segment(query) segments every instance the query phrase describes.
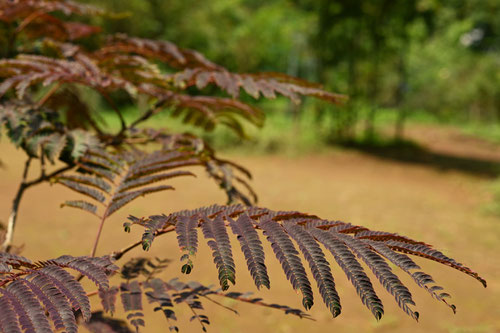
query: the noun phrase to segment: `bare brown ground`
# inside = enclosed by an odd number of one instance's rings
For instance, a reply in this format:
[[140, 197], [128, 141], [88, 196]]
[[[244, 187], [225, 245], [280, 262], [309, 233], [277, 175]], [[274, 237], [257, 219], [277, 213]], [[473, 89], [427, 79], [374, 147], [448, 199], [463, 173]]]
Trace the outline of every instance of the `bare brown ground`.
[[[459, 307], [456, 315], [419, 288], [401, 272], [397, 272], [413, 293], [422, 319], [417, 323], [400, 311], [391, 296], [379, 285], [375, 287], [384, 302], [386, 314], [378, 323], [361, 303], [351, 285], [338, 267], [332, 268], [343, 305], [342, 315], [333, 320], [316, 293], [316, 304], [311, 312], [316, 321], [301, 320], [274, 310], [222, 300], [223, 304], [233, 306], [240, 312], [237, 316], [213, 304], [205, 303], [211, 322], [209, 332], [473, 332], [500, 332], [500, 218], [483, 214], [481, 208], [490, 198], [487, 187], [491, 180], [455, 171], [444, 172], [430, 167], [385, 160], [351, 151], [332, 151], [324, 154], [291, 158], [280, 156], [228, 156], [249, 168], [254, 174], [254, 187], [260, 195], [260, 205], [281, 210], [300, 210], [327, 218], [344, 220], [378, 230], [393, 231], [425, 241], [478, 271], [488, 282], [487, 290], [471, 278], [448, 267], [416, 259], [453, 297], [451, 301]], [[36, 259], [47, 259], [64, 254], [81, 255], [88, 254], [99, 223], [92, 217], [71, 209], [59, 209], [60, 201], [77, 196], [58, 186], [42, 185], [28, 192], [22, 203], [15, 240], [26, 245], [23, 255]], [[225, 197], [201, 171], [197, 179], [181, 179], [173, 182], [178, 191], [155, 195], [136, 201], [111, 218], [105, 227], [99, 253], [104, 254], [140, 239], [139, 228], [126, 235], [121, 229], [127, 213], [139, 216], [169, 212], [217, 203], [224, 203]], [[437, 131], [431, 127], [410, 130], [410, 136], [417, 138], [433, 149], [451, 154], [500, 160], [499, 149], [483, 142], [463, 137], [452, 131]], [[267, 247], [272, 289], [256, 292], [239, 250], [235, 251], [237, 267], [237, 284], [232, 290], [251, 291], [268, 301], [300, 307], [300, 297], [293, 291]], [[0, 144], [1, 158], [8, 168], [0, 171], [2, 182], [0, 194], [0, 216], [5, 223], [21, 172], [23, 154], [4, 142]], [[176, 259], [167, 270], [166, 275], [180, 276], [180, 268], [177, 261], [179, 253], [174, 235], [166, 235], [156, 240], [148, 254], [139, 249], [131, 254]], [[203, 245], [190, 278], [209, 284], [217, 283], [217, 274], [207, 247]], [[164, 332], [169, 330], [160, 314], [147, 311], [147, 332]], [[178, 307], [177, 311], [181, 332], [200, 332], [196, 322], [189, 323], [190, 314], [186, 308]]]

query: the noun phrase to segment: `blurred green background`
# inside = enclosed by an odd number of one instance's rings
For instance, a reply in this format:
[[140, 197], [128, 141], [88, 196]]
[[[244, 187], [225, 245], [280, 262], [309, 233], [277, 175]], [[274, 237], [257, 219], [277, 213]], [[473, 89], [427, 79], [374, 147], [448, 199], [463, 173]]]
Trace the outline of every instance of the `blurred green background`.
[[[351, 101], [345, 106], [340, 108], [307, 99], [300, 108], [284, 100], [256, 103], [265, 110], [268, 119], [266, 129], [258, 132], [248, 129], [251, 137], [259, 137], [258, 144], [249, 143], [253, 150], [316, 149], [324, 144], [365, 141], [378, 142], [381, 135], [386, 138], [400, 140], [405, 138], [405, 127], [410, 122], [420, 122], [457, 125], [465, 131], [496, 141], [500, 141], [500, 52], [500, 0], [381, 0], [362, 1], [344, 0], [208, 0], [148, 0], [108, 1], [86, 0], [104, 7], [117, 14], [113, 19], [97, 17], [94, 23], [102, 26], [107, 33], [122, 32], [142, 37], [170, 40], [183, 47], [196, 49], [212, 60], [236, 72], [278, 71], [324, 84], [327, 89], [349, 95]], [[242, 145], [237, 139], [220, 129], [217, 134], [208, 137], [219, 146]], [[292, 141], [282, 133], [291, 133]]]

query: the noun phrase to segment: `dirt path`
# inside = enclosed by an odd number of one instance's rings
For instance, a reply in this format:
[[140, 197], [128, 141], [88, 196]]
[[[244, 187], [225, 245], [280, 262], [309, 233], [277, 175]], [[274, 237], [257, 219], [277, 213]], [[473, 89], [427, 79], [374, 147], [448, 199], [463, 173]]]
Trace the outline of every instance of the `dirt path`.
[[[253, 171], [255, 188], [260, 195], [260, 205], [276, 209], [305, 211], [327, 218], [338, 219], [380, 230], [395, 231], [427, 242], [479, 272], [489, 283], [487, 290], [471, 278], [449, 268], [417, 260], [453, 297], [452, 302], [458, 306], [457, 316], [417, 287], [401, 272], [401, 277], [413, 293], [421, 319], [418, 324], [404, 314], [381, 286], [375, 286], [385, 305], [386, 315], [378, 324], [361, 303], [349, 282], [336, 266], [333, 271], [343, 304], [343, 314], [333, 320], [318, 297], [311, 313], [318, 321], [312, 322], [284, 315], [279, 312], [243, 304], [223, 303], [235, 306], [241, 315], [236, 316], [207, 302], [211, 332], [301, 332], [307, 330], [317, 332], [500, 332], [500, 235], [499, 218], [482, 214], [482, 207], [491, 198], [487, 186], [492, 179], [454, 170], [445, 171], [420, 164], [403, 163], [349, 151], [333, 150], [326, 154], [293, 158], [278, 156], [229, 156]], [[44, 185], [30, 191], [23, 202], [15, 241], [26, 243], [24, 255], [44, 259], [67, 253], [78, 255], [87, 254], [97, 227], [97, 221], [74, 210], [58, 208], [61, 201], [77, 196], [57, 186]], [[224, 202], [224, 196], [200, 171], [198, 180], [188, 179], [175, 180], [176, 192], [156, 195], [138, 201], [114, 216], [105, 227], [105, 236], [98, 252], [105, 253], [139, 239], [140, 231], [124, 234], [121, 227], [127, 214], [148, 215]], [[421, 138], [428, 146], [441, 152], [475, 158], [500, 160], [499, 148], [471, 141], [455, 143], [454, 133], [435, 134], [417, 129], [411, 135]], [[22, 165], [21, 154], [4, 143], [0, 143], [1, 158], [8, 168], [0, 171], [2, 182], [0, 194], [0, 219], [6, 220]], [[272, 289], [256, 294], [270, 301], [300, 307], [300, 297], [294, 293], [281, 272], [275, 259], [268, 255]], [[202, 247], [191, 278], [210, 284], [217, 283], [216, 271], [206, 248]], [[156, 241], [148, 255], [176, 259], [179, 255], [174, 237], [170, 235]], [[242, 255], [236, 256], [238, 282], [234, 290], [256, 291], [247, 272]], [[198, 332], [197, 324], [188, 322], [189, 313], [179, 307], [178, 315], [182, 332]], [[147, 332], [166, 331], [165, 322], [159, 313], [148, 318]], [[175, 261], [166, 273], [179, 275], [179, 267]], [[138, 249], [136, 256], [145, 254]]]

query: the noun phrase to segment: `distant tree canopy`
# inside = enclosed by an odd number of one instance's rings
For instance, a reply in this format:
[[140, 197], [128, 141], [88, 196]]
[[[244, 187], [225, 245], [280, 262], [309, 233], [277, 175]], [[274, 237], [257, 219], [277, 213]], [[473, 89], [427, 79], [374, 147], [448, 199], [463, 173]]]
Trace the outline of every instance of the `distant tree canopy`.
[[138, 0], [123, 1], [111, 0], [103, 4], [116, 13], [116, 19], [94, 18], [108, 32], [122, 32], [149, 38], [172, 40], [182, 46], [199, 50], [215, 61], [235, 71], [280, 71], [307, 79], [325, 82], [329, 88], [349, 94], [352, 102], [350, 112], [344, 112], [341, 126], [348, 128], [360, 120], [360, 105], [366, 110], [367, 130], [371, 130], [377, 109], [381, 107], [398, 108], [402, 120], [410, 110], [424, 110], [441, 117], [453, 116], [465, 120], [497, 120], [500, 115], [500, 78], [498, 74], [500, 37], [499, 2], [495, 0], [378, 0], [370, 1], [334, 0], [276, 0], [262, 1], [238, 0], [229, 2], [222, 0], [199, 1], [187, 0], [180, 1]]

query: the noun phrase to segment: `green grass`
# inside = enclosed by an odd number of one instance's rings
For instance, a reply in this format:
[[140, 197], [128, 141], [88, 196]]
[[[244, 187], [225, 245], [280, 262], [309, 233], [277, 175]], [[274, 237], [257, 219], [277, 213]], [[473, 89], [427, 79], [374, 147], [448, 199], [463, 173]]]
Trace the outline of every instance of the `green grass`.
[[496, 144], [500, 143], [500, 124], [496, 123], [479, 123], [468, 123], [459, 125], [463, 132], [470, 135], [484, 139], [488, 141]]
[[[260, 102], [259, 107], [266, 112], [266, 120], [264, 126], [259, 128], [243, 120], [246, 137], [241, 139], [233, 130], [222, 125], [218, 126], [211, 132], [206, 132], [199, 128], [189, 125], [183, 124], [181, 119], [169, 116], [168, 110], [153, 117], [141, 125], [145, 127], [164, 128], [176, 133], [189, 132], [200, 136], [217, 149], [228, 151], [242, 151], [246, 153], [279, 153], [291, 154], [321, 150], [325, 147], [325, 139], [328, 134], [328, 126], [324, 126], [325, 122], [318, 124], [312, 112], [302, 112], [298, 118], [293, 118], [290, 113], [285, 111], [288, 107], [288, 102], [283, 100]], [[118, 131], [120, 127], [120, 121], [113, 111], [106, 110], [100, 114], [106, 129], [112, 132]], [[130, 123], [139, 116], [140, 112], [137, 108], [122, 109], [126, 122]]]
[[[257, 105], [266, 113], [265, 125], [261, 129], [243, 120], [246, 138], [241, 138], [229, 128], [222, 126], [217, 126], [215, 130], [208, 133], [199, 128], [184, 124], [180, 119], [171, 117], [168, 111], [162, 112], [148, 120], [142, 125], [156, 128], [165, 128], [173, 132], [188, 132], [201, 136], [216, 149], [231, 152], [237, 151], [247, 154], [277, 153], [291, 155], [315, 152], [319, 152], [329, 148], [339, 141], [334, 137], [335, 129], [334, 112], [348, 112], [338, 108], [326, 111], [324, 116], [318, 119], [313, 103], [307, 102], [301, 106], [299, 114], [295, 117], [290, 111], [290, 105], [288, 101], [281, 99], [261, 102]], [[500, 143], [500, 124], [488, 123], [474, 123], [461, 121], [448, 116], [439, 118], [427, 112], [421, 111], [413, 111], [408, 114], [404, 127], [416, 124], [424, 124], [459, 128], [463, 133], [484, 139], [491, 142]], [[376, 144], [391, 144], [399, 110], [392, 108], [380, 108], [377, 112], [375, 123], [375, 128], [380, 132], [369, 140]], [[348, 140], [359, 144], [368, 143], [364, 134], [364, 128], [369, 108], [361, 106], [358, 110], [358, 120], [355, 130], [355, 136]], [[119, 119], [113, 111], [103, 111], [101, 115], [108, 129], [113, 132], [119, 130], [120, 124]], [[123, 109], [124, 117], [128, 123], [138, 117], [141, 112], [136, 108]]]

